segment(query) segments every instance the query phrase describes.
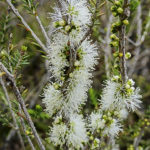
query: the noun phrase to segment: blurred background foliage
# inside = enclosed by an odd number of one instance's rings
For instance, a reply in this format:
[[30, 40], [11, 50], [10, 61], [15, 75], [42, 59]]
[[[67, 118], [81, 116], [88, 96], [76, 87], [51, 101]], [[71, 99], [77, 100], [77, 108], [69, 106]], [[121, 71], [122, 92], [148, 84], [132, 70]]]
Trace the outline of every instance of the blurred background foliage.
[[[43, 88], [49, 80], [49, 73], [47, 70], [46, 56], [40, 47], [33, 38], [28, 30], [24, 27], [20, 21], [12, 12], [5, 1], [6, 0], [0, 0], [0, 58], [5, 64], [9, 70], [15, 74], [17, 81], [17, 83], [24, 98], [29, 112], [35, 124], [38, 131], [43, 139], [45, 139], [44, 143], [47, 147], [47, 149], [53, 149], [52, 145], [49, 143], [48, 136], [49, 127], [51, 120], [48, 115], [44, 111], [44, 106], [41, 101], [42, 97], [42, 90]], [[131, 42], [127, 40], [127, 50], [132, 53], [132, 57], [130, 61], [128, 61], [128, 71], [134, 70], [130, 76], [136, 81], [136, 85], [140, 87], [143, 98], [143, 103], [141, 109], [137, 112], [129, 114], [128, 120], [125, 122], [124, 131], [119, 137], [117, 141], [120, 145], [122, 150], [134, 150], [133, 145], [135, 138], [139, 136], [142, 131], [142, 139], [140, 143], [139, 150], [146, 149], [146, 150], [150, 149], [150, 72], [150, 28], [145, 26], [150, 22], [150, 0], [145, 0], [141, 1], [137, 0], [131, 0], [131, 15], [129, 19], [130, 24], [127, 29], [127, 38], [133, 41], [137, 41], [138, 35], [138, 28], [137, 9], [140, 4], [141, 6], [142, 36], [145, 31], [146, 33], [145, 40], [140, 46], [135, 45]], [[111, 67], [113, 60], [112, 58], [113, 50], [109, 45], [110, 40], [108, 35], [110, 34], [108, 31], [113, 19], [110, 10], [111, 4], [107, 1], [101, 1], [102, 6], [98, 11], [97, 18], [93, 21], [95, 22], [92, 31], [92, 38], [97, 41], [99, 48], [99, 63], [93, 73], [93, 84], [88, 94], [89, 96], [87, 104], [84, 107], [84, 112], [87, 113], [94, 108], [97, 109], [104, 81], [107, 77], [106, 74], [105, 49], [109, 49], [109, 68]], [[12, 128], [10, 124], [12, 120], [3, 91], [0, 87], [0, 149], [5, 150], [6, 144], [8, 150], [21, 150], [16, 134], [9, 140], [9, 135]], [[43, 36], [32, 12], [35, 9], [29, 10], [27, 9], [25, 4], [26, 0], [13, 0], [13, 3], [40, 39], [45, 43]], [[34, 3], [37, 8], [37, 13], [45, 27], [47, 31], [51, 22], [49, 13], [53, 11], [53, 7], [56, 2], [55, 0], [35, 0]], [[11, 100], [17, 116], [17, 102], [12, 92], [11, 94], [11, 87], [9, 81], [7, 83]], [[133, 67], [133, 66], [136, 55], [136, 51], [138, 47], [140, 48], [139, 58], [134, 69]], [[32, 138], [32, 133], [29, 128], [26, 133]], [[23, 136], [26, 144], [28, 144], [23, 134]]]

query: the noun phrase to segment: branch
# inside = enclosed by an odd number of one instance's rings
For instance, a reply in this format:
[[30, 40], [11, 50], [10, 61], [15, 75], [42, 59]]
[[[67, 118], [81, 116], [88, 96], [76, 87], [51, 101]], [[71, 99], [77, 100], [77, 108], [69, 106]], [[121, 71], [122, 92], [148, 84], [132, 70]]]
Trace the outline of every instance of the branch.
[[16, 16], [20, 19], [23, 24], [31, 33], [31, 34], [33, 37], [42, 48], [47, 54], [47, 49], [43, 43], [42, 42], [37, 36], [34, 32], [26, 22], [22, 16], [21, 16], [19, 12], [14, 6], [11, 1], [12, 0], [6, 0], [8, 4]]
[[[121, 73], [123, 81], [124, 84], [126, 82], [128, 77], [127, 74], [127, 69], [125, 56], [126, 50], [126, 40], [125, 35], [126, 29], [126, 25], [123, 24], [121, 27], [120, 31], [119, 32], [119, 40], [120, 38], [119, 47], [119, 52], [123, 54], [123, 57], [121, 59]], [[129, 17], [129, 10], [128, 3], [129, 5], [129, 0], [124, 0], [124, 7], [123, 5], [124, 11], [124, 13], [120, 18], [122, 22], [124, 19]]]
[[13, 86], [13, 90], [16, 97], [18, 101], [21, 106], [22, 109], [29, 124], [31, 128], [37, 142], [41, 150], [45, 150], [45, 149], [44, 145], [43, 145], [41, 140], [36, 130], [32, 120], [28, 112], [25, 104], [20, 92], [18, 87], [17, 86], [15, 81], [13, 77], [13, 75], [11, 75], [5, 66], [0, 62], [0, 69], [6, 73], [6, 77], [10, 80]]
[[45, 30], [45, 29], [38, 15], [36, 15], [36, 19], [39, 25], [44, 36], [48, 44], [49, 47], [50, 45], [50, 40], [46, 31]]
[[[24, 133], [32, 149], [33, 150], [35, 150], [35, 148], [30, 138], [26, 133], [26, 129], [27, 131], [24, 120], [21, 118], [20, 117], [21, 124], [23, 128]], [[19, 103], [19, 111], [21, 114], [21, 107]]]
[[19, 130], [19, 126], [18, 126], [14, 111], [13, 110], [10, 100], [10, 98], [8, 94], [8, 92], [6, 88], [5, 83], [3, 81], [2, 77], [0, 77], [0, 83], [4, 92], [6, 98], [9, 108], [10, 111], [12, 116], [14, 127], [15, 125], [15, 129], [17, 129], [16, 132], [17, 130], [17, 134], [19, 138], [22, 148], [25, 150], [25, 148], [23, 140], [21, 134]]
[[144, 128], [142, 128], [139, 135], [137, 135], [139, 136], [135, 138], [134, 141], [133, 145], [135, 150], [138, 150], [138, 147], [144, 133]]
[[110, 71], [109, 64], [110, 52], [111, 50], [110, 51], [110, 46], [109, 42], [110, 44], [110, 39], [111, 25], [112, 20], [113, 16], [111, 15], [110, 15], [107, 26], [107, 32], [105, 38], [106, 43], [105, 44], [106, 46], [104, 48], [104, 52], [105, 66], [105, 70], [107, 77], [110, 77]]

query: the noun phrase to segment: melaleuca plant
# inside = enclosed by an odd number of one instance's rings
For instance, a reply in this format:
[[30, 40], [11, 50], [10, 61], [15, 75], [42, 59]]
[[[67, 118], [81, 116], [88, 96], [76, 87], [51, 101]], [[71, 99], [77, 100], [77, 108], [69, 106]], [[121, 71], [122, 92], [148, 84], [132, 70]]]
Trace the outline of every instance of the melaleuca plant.
[[[111, 9], [114, 16], [118, 17], [118, 21], [112, 24], [111, 46], [115, 47], [116, 52], [114, 54], [114, 66], [112, 69], [112, 76], [105, 82], [105, 86], [102, 93], [98, 109], [91, 113], [90, 117], [88, 117], [86, 123], [81, 110], [87, 99], [87, 92], [91, 84], [92, 71], [95, 64], [96, 64], [97, 50], [96, 44], [90, 41], [89, 36], [85, 36], [89, 29], [88, 25], [91, 25], [91, 15], [86, 0], [79, 1], [71, 0], [66, 1], [59, 1], [59, 7], [54, 7], [54, 13], [51, 14], [53, 25], [49, 31], [52, 35], [51, 40], [51, 46], [49, 49], [49, 56], [50, 70], [53, 74], [51, 83], [47, 87], [44, 92], [44, 97], [43, 101], [46, 106], [46, 110], [53, 119], [54, 121], [50, 129], [50, 141], [54, 143], [55, 146], [58, 146], [64, 149], [82, 149], [86, 148], [91, 149], [97, 149], [106, 147], [111, 148], [115, 147], [115, 139], [122, 130], [122, 121], [127, 118], [128, 110], [133, 110], [133, 111], [139, 107], [141, 95], [139, 93], [139, 89], [134, 89], [134, 81], [131, 79], [127, 79], [126, 74], [123, 69], [125, 69], [124, 59], [131, 57], [129, 52], [125, 54], [122, 48], [122, 41], [119, 39], [123, 38], [119, 30], [129, 24], [128, 21], [123, 15], [125, 11], [124, 8], [125, 2], [121, 1], [114, 1]], [[118, 31], [120, 37], [116, 36]], [[106, 143], [110, 143], [107, 147]]]
[[112, 25], [111, 29], [112, 33], [110, 37], [111, 41], [110, 44], [113, 49], [114, 49], [113, 56], [114, 57], [112, 71], [112, 75], [105, 81], [103, 90], [102, 91], [100, 102], [100, 108], [95, 112], [91, 114], [90, 119], [90, 125], [92, 129], [89, 131], [90, 139], [91, 143], [93, 143], [93, 148], [99, 148], [118, 149], [119, 147], [120, 146], [116, 145], [115, 139], [119, 136], [119, 132], [123, 130], [123, 120], [127, 118], [129, 111], [134, 111], [140, 107], [141, 102], [140, 100], [142, 96], [139, 93], [140, 89], [139, 88], [135, 88], [135, 82], [131, 79], [128, 78], [127, 73], [126, 60], [130, 58], [131, 56], [130, 52], [125, 53], [125, 37], [126, 27], [129, 23], [128, 19], [128, 15], [127, 13], [129, 10], [128, 5], [129, 7], [129, 2], [125, 0], [114, 0], [116, 1], [111, 1], [112, 5], [111, 10], [115, 18], [114, 19], [116, 22], [112, 24]]
[[87, 34], [89, 31], [89, 26], [91, 23], [91, 17], [92, 15], [88, 9], [88, 5], [86, 0], [63, 0], [58, 2], [60, 7], [56, 6], [54, 9], [54, 13], [51, 14], [52, 22], [52, 26], [49, 31], [52, 35], [51, 40], [51, 46], [49, 49], [49, 58], [50, 68], [49, 68], [53, 75], [53, 79], [46, 88], [44, 92], [44, 97], [43, 102], [46, 106], [46, 110], [53, 119], [54, 121], [50, 130], [50, 138], [51, 142], [53, 142], [55, 146], [59, 146], [65, 149], [81, 149], [88, 142], [88, 138], [86, 130], [85, 121], [81, 112], [83, 106], [87, 100], [87, 92], [92, 82], [91, 80], [92, 76], [91, 72], [97, 62], [97, 48], [96, 44], [92, 42]]

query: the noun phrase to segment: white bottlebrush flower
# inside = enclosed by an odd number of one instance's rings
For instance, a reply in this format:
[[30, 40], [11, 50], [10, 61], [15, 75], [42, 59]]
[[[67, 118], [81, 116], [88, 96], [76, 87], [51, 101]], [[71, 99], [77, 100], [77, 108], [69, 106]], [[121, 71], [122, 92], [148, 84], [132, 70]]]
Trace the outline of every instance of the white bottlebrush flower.
[[53, 74], [53, 76], [54, 74], [56, 78], [60, 78], [64, 68], [69, 65], [67, 59], [66, 61], [66, 56], [64, 52], [65, 50], [66, 45], [67, 47], [68, 38], [69, 37], [61, 33], [58, 33], [54, 35], [51, 42], [51, 49], [49, 51], [50, 65], [50, 69]]
[[58, 123], [60, 124], [54, 124], [52, 128], [51, 126], [50, 139], [54, 144], [55, 146], [59, 146], [58, 145], [61, 147], [66, 143], [66, 139], [65, 138], [68, 130], [67, 126], [63, 123]]
[[129, 96], [123, 99], [124, 103], [126, 104], [127, 108], [133, 111], [134, 111], [138, 108], [140, 108], [141, 100], [142, 96], [139, 94], [140, 90], [139, 88], [136, 88], [134, 92]]
[[107, 127], [107, 125], [104, 131], [104, 133], [110, 137], [110, 139], [113, 139], [118, 136], [119, 132], [122, 131], [122, 127], [118, 120], [114, 119], [113, 118], [113, 122], [111, 123], [112, 124]]
[[124, 86], [119, 83], [112, 81], [108, 80], [107, 82], [106, 80], [106, 85], [103, 90], [101, 98], [102, 109], [105, 110], [115, 109], [115, 108], [119, 110], [123, 109], [125, 105], [127, 107], [125, 108], [132, 109], [130, 110], [134, 111], [138, 108], [139, 108], [141, 103], [140, 99], [143, 97], [139, 94], [139, 88], [138, 88], [134, 90], [130, 89], [133, 91], [129, 93], [129, 94], [125, 92], [122, 91], [125, 89], [121, 88]]
[[105, 122], [107, 122], [103, 119], [102, 118], [102, 114], [98, 112], [96, 113], [92, 113], [90, 116], [90, 122], [89, 127], [90, 125], [91, 130], [103, 129], [105, 126]]
[[103, 89], [103, 90], [100, 102], [102, 106], [101, 106], [103, 110], [107, 110], [112, 108], [113, 106], [114, 108], [117, 100], [115, 96], [116, 90], [118, 88], [119, 84], [110, 80], [107, 80], [104, 88]]
[[[97, 53], [97, 49], [95, 45], [96, 44], [91, 44], [90, 41], [85, 40], [82, 44], [77, 51], [78, 55], [82, 55], [79, 57], [81, 57], [79, 61], [76, 62], [79, 62], [74, 65], [79, 68], [77, 69], [76, 69], [72, 72], [72, 76], [69, 79], [69, 84], [66, 90], [66, 102], [64, 106], [62, 107], [62, 111], [64, 111], [67, 115], [73, 112], [77, 112], [80, 110], [80, 106], [85, 103], [85, 102], [87, 99], [87, 92], [90, 87], [91, 83], [92, 83], [91, 78], [92, 78], [92, 74], [90, 71], [94, 69], [95, 64], [97, 63], [97, 59], [96, 58], [98, 54]], [[77, 66], [76, 66], [77, 64], [79, 65]]]
[[63, 100], [62, 101], [62, 96], [60, 91], [55, 89], [53, 85], [48, 85], [46, 89], [44, 91], [44, 95], [43, 93], [44, 97], [43, 102], [46, 106], [46, 110], [49, 114], [51, 116], [58, 111], [61, 107]]
[[85, 123], [81, 115], [74, 114], [70, 116], [70, 129], [67, 136], [67, 141], [68, 147], [71, 147], [69, 148], [73, 150], [76, 149], [82, 149], [83, 147], [83, 143], [87, 143], [88, 139], [87, 137]]
[[60, 1], [61, 5], [61, 8], [56, 7], [55, 9], [54, 7], [54, 13], [52, 14], [51, 15], [52, 20], [55, 21], [61, 21], [63, 17], [65, 17], [68, 19], [66, 20], [69, 24], [72, 20], [75, 24], [76, 25], [81, 26], [86, 25], [90, 23], [91, 13], [90, 13], [88, 8], [87, 5], [87, 1], [85, 0], [62, 0]]
[[128, 108], [122, 108], [119, 112], [119, 118], [124, 120], [125, 119], [127, 118], [129, 113], [127, 109]]

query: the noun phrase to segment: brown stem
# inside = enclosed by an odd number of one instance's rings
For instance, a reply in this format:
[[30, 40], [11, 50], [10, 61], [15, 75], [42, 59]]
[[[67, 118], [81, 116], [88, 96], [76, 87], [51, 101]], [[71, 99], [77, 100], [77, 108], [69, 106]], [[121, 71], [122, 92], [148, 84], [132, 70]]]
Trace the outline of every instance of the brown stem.
[[[123, 54], [123, 57], [121, 57], [121, 65], [120, 63], [121, 67], [121, 72], [123, 83], [127, 83], [126, 82], [128, 78], [127, 73], [127, 69], [125, 56], [126, 52], [126, 39], [125, 35], [126, 31], [126, 25], [122, 24], [121, 27], [120, 31], [119, 32], [119, 40], [120, 38], [119, 47], [119, 52]], [[121, 23], [125, 18], [126, 20], [129, 16], [129, 10], [128, 3], [129, 5], [129, 0], [124, 0], [124, 4], [123, 6], [124, 12], [122, 16], [120, 17]]]

